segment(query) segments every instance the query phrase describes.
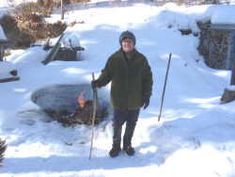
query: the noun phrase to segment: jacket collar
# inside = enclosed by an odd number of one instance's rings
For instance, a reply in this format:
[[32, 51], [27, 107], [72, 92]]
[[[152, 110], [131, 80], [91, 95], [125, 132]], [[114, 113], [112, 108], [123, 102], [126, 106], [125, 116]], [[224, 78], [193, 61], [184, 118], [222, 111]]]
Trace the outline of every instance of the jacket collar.
[[136, 56], [137, 50], [134, 48], [132, 52], [128, 54], [123, 51], [121, 47], [119, 50], [119, 53], [124, 57], [130, 59], [134, 59], [135, 57], [134, 58], [135, 54]]

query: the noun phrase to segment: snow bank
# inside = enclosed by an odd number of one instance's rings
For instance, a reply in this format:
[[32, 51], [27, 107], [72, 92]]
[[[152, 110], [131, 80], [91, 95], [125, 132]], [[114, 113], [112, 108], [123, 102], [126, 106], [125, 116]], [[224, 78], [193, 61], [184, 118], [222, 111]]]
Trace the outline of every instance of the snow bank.
[[235, 13], [234, 9], [235, 5], [230, 5], [226, 6], [221, 6], [215, 9], [215, 10], [211, 18], [211, 23], [214, 24], [234, 24], [235, 26]]
[[0, 79], [2, 79], [11, 77], [13, 76], [9, 73], [13, 70], [16, 70], [16, 68], [12, 63], [5, 61], [4, 62], [0, 62]]

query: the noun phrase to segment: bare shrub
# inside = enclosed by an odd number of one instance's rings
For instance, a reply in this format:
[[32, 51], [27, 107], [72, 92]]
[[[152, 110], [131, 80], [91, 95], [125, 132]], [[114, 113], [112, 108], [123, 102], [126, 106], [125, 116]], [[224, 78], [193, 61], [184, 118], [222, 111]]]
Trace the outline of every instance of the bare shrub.
[[53, 0], [38, 0], [37, 3], [39, 6], [43, 7], [44, 13], [46, 15], [47, 15], [51, 14], [54, 4]]
[[49, 37], [55, 37], [59, 35], [65, 30], [66, 26], [66, 24], [61, 22], [57, 22], [53, 24], [47, 24], [43, 18], [43, 17], [34, 13], [32, 14], [27, 14], [27, 16], [22, 17], [21, 15], [17, 16], [8, 15], [3, 17], [0, 21], [0, 23], [2, 26], [4, 30], [6, 35], [10, 42], [12, 48], [25, 48], [30, 46], [30, 44], [35, 42], [38, 40], [45, 39]]
[[46, 26], [47, 36], [51, 37], [55, 37], [62, 33], [65, 29], [67, 25], [66, 24], [61, 22], [62, 21], [59, 21], [53, 24], [47, 24]]
[[14, 16], [10, 15], [5, 15], [2, 19], [1, 17], [0, 23], [2, 26], [5, 33], [7, 37], [10, 42], [11, 47], [16, 48], [22, 47], [26, 47], [30, 46], [31, 39], [30, 35], [25, 32], [21, 30], [20, 29], [17, 25], [17, 21]]

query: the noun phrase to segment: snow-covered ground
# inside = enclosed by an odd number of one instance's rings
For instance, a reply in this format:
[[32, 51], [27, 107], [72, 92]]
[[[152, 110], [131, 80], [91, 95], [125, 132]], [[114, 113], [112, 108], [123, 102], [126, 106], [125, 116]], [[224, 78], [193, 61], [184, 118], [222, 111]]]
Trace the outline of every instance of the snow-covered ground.
[[[121, 7], [113, 6], [90, 8], [70, 11], [65, 14], [65, 20], [69, 22], [76, 21], [85, 21], [66, 30], [66, 37], [79, 38], [81, 45], [86, 48], [82, 55], [84, 61], [74, 62], [68, 62], [58, 61], [52, 62], [45, 66], [40, 63], [47, 54], [41, 47], [36, 47], [25, 50], [14, 51], [5, 59], [14, 64], [18, 70], [20, 81], [0, 84], [0, 137], [6, 140], [8, 145], [3, 166], [0, 169], [0, 176], [45, 177], [84, 177], [88, 176], [99, 177], [131, 176], [168, 177], [176, 176], [181, 177], [235, 177], [235, 103], [220, 105], [220, 98], [225, 87], [229, 86], [230, 71], [212, 69], [205, 66], [202, 57], [197, 53], [198, 38], [193, 35], [182, 36], [178, 29], [180, 27], [191, 27], [194, 32], [198, 32], [195, 20], [212, 19], [214, 23], [218, 22], [223, 23], [231, 22], [232, 15], [229, 19], [217, 14], [229, 15], [224, 12], [235, 12], [235, 6], [199, 6], [187, 7], [170, 4], [160, 7], [141, 4], [135, 4]], [[133, 140], [133, 145], [136, 149], [135, 156], [129, 157], [123, 153], [114, 159], [107, 156], [112, 143], [112, 129], [110, 121], [95, 128], [95, 135], [92, 159], [88, 159], [90, 147], [91, 127], [83, 125], [66, 128], [54, 121], [50, 122], [45, 121], [45, 116], [30, 99], [32, 93], [38, 89], [55, 84], [67, 84], [90, 83], [91, 79], [91, 73], [95, 72], [97, 77], [104, 66], [108, 56], [120, 47], [118, 40], [120, 33], [127, 29], [132, 31], [136, 34], [138, 50], [145, 54], [151, 66], [154, 78], [153, 93], [149, 107], [141, 112]], [[160, 122], [157, 121], [168, 56], [171, 51], [173, 55], [162, 116]], [[110, 90], [109, 86], [103, 91], [108, 95]], [[52, 19], [61, 18], [55, 14]]]

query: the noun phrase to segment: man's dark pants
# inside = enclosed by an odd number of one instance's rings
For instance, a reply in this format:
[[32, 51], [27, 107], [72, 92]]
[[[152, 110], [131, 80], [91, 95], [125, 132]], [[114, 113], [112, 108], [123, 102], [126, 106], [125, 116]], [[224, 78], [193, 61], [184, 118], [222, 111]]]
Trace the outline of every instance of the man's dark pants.
[[127, 109], [114, 109], [113, 129], [113, 147], [116, 148], [120, 148], [121, 141], [122, 127], [125, 122], [126, 122], [126, 127], [123, 139], [123, 148], [125, 148], [129, 146], [131, 146], [131, 142], [136, 124], [136, 123], [138, 119], [140, 109], [129, 110]]

